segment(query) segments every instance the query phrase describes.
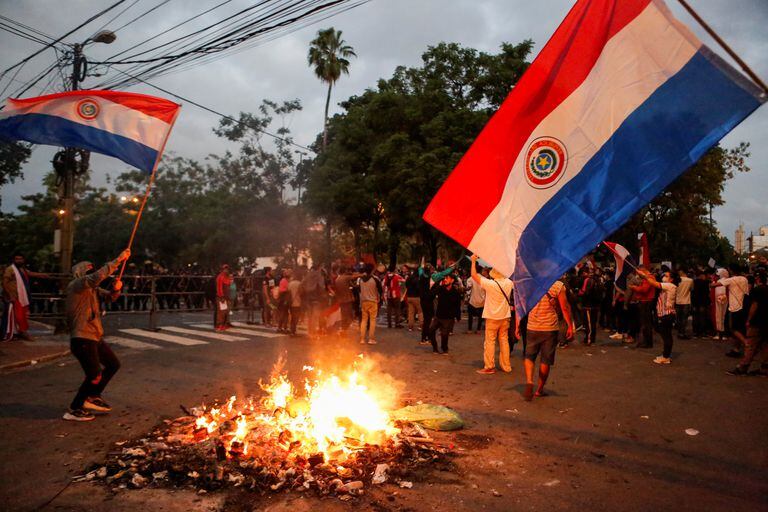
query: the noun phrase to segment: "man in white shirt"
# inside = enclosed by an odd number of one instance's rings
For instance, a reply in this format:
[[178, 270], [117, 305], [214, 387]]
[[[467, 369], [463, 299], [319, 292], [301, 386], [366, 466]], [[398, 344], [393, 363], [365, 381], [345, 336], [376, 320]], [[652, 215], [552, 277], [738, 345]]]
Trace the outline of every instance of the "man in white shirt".
[[476, 372], [487, 375], [496, 373], [495, 354], [497, 339], [499, 346], [499, 364], [502, 370], [507, 373], [511, 372], [509, 341], [509, 330], [511, 314], [510, 304], [512, 296], [512, 281], [494, 269], [490, 272], [491, 280], [478, 274], [476, 267], [477, 255], [473, 255], [471, 259], [471, 277], [475, 284], [481, 286], [485, 293], [485, 299], [482, 316], [485, 320], [484, 361], [484, 368]]
[[730, 322], [731, 332], [734, 339], [734, 348], [726, 354], [729, 357], [741, 358], [743, 354], [742, 350], [746, 343], [746, 330], [747, 310], [744, 306], [745, 298], [749, 293], [749, 283], [746, 277], [741, 274], [741, 267], [735, 263], [729, 266], [731, 277], [726, 277], [720, 278], [717, 282], [712, 284], [713, 287], [722, 286], [726, 289], [728, 296], [728, 310], [730, 314]]
[[[467, 287], [468, 298], [467, 302], [468, 322], [468, 327], [467, 334], [472, 333], [473, 319], [477, 321], [475, 332], [477, 335], [483, 327], [483, 320], [482, 316], [486, 293], [482, 286], [473, 279], [467, 279]], [[480, 273], [482, 277], [489, 278], [488, 268], [483, 268]]]
[[678, 338], [683, 339], [690, 339], [686, 333], [688, 320], [691, 309], [691, 292], [693, 285], [693, 279], [687, 276], [687, 274], [684, 270], [680, 269], [678, 273], [681, 282], [677, 285], [676, 302], [676, 319], [678, 334]]

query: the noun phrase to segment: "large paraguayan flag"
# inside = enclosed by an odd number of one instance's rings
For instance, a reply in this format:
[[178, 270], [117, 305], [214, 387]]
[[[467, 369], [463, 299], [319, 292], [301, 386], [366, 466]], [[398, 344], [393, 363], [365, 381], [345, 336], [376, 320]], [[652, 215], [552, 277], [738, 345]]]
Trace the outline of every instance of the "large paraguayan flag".
[[514, 279], [516, 307], [521, 315], [530, 310], [559, 276], [642, 208], [766, 99], [759, 89], [701, 43], [685, 26], [675, 19], [661, 0], [579, 0], [432, 200], [424, 215], [425, 220]]
[[81, 90], [24, 99], [8, 99], [4, 108], [0, 113], [0, 138], [28, 141], [33, 143], [81, 148], [115, 157], [143, 171], [152, 172], [160, 156], [180, 109], [180, 105], [165, 99], [139, 94], [114, 91]]

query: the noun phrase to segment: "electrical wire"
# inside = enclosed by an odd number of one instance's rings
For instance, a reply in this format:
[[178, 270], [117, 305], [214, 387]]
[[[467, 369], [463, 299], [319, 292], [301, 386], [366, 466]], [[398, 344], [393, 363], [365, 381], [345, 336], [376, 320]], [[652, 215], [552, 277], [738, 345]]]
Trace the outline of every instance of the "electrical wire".
[[119, 0], [105, 9], [87, 19], [87, 20], [47, 45], [6, 69], [0, 74], [0, 78], [4, 77], [8, 72], [26, 63], [49, 48], [60, 42], [64, 39], [90, 23], [126, 1], [127, 0]]
[[35, 28], [12, 19], [4, 15], [0, 14], [0, 19], [1, 19], [9, 23], [26, 31], [41, 37], [43, 39], [51, 41], [55, 40], [52, 36]]
[[[294, 142], [290, 139], [283, 137], [243, 122], [235, 118], [217, 111], [214, 109], [201, 104], [195, 101], [172, 92], [138, 77], [132, 76], [130, 77], [165, 94], [209, 112], [240, 125], [251, 129], [273, 138], [273, 139], [282, 141], [288, 144], [315, 153], [312, 149]], [[120, 73], [128, 74], [120, 70], [115, 70]]]
[[19, 29], [5, 23], [0, 22], [0, 29], [12, 34], [33, 42], [45, 45], [49, 43], [48, 42], [36, 36], [26, 33]]

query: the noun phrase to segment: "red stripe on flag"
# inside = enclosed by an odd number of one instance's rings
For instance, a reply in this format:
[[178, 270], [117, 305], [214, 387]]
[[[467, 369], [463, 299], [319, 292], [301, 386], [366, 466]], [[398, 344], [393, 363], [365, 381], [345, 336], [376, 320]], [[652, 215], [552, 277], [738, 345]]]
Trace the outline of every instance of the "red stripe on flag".
[[500, 200], [511, 169], [524, 144], [535, 127], [574, 91], [588, 76], [608, 40], [640, 14], [652, 0], [580, 0], [571, 10], [524, 75], [485, 127], [433, 199], [423, 216], [425, 220], [464, 246], [468, 245], [476, 232]]
[[85, 97], [89, 96], [102, 98], [107, 100], [141, 112], [149, 116], [155, 117], [167, 123], [171, 124], [180, 105], [167, 99], [141, 94], [116, 91], [102, 90], [77, 90], [24, 99], [12, 99], [13, 103], [23, 104], [36, 103], [63, 98], [72, 97]]

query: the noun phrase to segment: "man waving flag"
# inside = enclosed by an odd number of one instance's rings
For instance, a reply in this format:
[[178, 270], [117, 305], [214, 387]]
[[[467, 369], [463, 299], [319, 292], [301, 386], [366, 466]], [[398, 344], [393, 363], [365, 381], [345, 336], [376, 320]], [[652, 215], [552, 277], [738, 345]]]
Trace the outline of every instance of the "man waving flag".
[[561, 274], [629, 219], [766, 99], [765, 93], [702, 44], [685, 26], [673, 17], [662, 0], [579, 0], [433, 199], [424, 215], [425, 220], [513, 278], [517, 311], [521, 316], [531, 309]]
[[151, 173], [162, 155], [163, 149], [180, 109], [180, 105], [165, 99], [141, 94], [112, 91], [90, 90], [80, 90], [25, 99], [8, 99], [4, 108], [0, 113], [0, 139], [22, 140], [38, 144], [76, 147], [115, 157], [143, 171]]

